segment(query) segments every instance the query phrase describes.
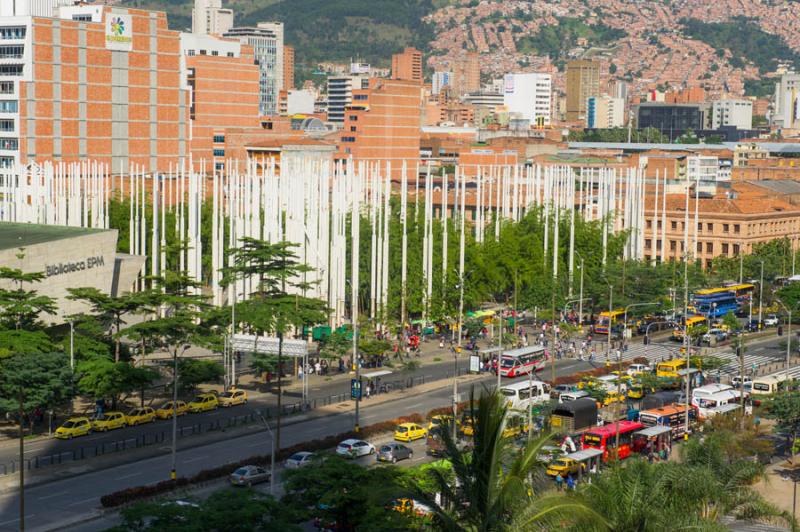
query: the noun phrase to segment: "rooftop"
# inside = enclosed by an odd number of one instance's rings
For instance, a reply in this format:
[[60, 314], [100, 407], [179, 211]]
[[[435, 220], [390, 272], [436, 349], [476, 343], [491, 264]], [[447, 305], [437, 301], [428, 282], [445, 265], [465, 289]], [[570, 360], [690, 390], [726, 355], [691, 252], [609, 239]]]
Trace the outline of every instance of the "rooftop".
[[100, 232], [105, 230], [86, 228], [32, 224], [0, 222], [0, 250], [24, 247], [62, 239], [71, 238]]

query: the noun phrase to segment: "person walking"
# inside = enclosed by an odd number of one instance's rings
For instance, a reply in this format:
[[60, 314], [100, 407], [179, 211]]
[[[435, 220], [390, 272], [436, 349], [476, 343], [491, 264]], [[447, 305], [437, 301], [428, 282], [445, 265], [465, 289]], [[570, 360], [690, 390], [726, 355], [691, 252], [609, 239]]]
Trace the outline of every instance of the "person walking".
[[561, 474], [557, 474], [555, 479], [557, 485], [557, 489], [559, 492], [563, 491], [563, 487], [564, 479], [562, 475]]
[[575, 490], [576, 484], [575, 485], [575, 480], [571, 474], [571, 473], [567, 475], [566, 483], [567, 489], [570, 491]]

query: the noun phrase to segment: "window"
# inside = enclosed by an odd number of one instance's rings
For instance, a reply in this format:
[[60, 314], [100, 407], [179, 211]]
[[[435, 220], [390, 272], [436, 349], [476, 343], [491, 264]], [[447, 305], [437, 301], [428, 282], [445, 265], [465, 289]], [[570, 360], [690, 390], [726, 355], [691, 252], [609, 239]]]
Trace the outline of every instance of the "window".
[[0, 149], [5, 150], [18, 150], [18, 139], [14, 138], [0, 138]]
[[652, 220], [648, 220], [647, 219], [646, 224], [647, 229], [652, 229]]
[[18, 59], [23, 57], [24, 47], [23, 45], [0, 45], [0, 58], [7, 59]]
[[662, 228], [662, 221], [658, 221], [658, 225], [657, 226], [660, 231]]
[[234, 57], [234, 53], [232, 52], [228, 52], [227, 55], [227, 57]]
[[728, 233], [729, 231], [729, 224], [723, 224], [723, 231], [724, 233]]
[[735, 255], [739, 255], [740, 253], [740, 245], [738, 244], [733, 244], [733, 252]]
[[358, 121], [358, 116], [356, 115], [350, 115], [349, 118], [350, 121]]
[[714, 227], [713, 223], [707, 223], [707, 231], [712, 232]]
[[187, 55], [190, 56], [195, 56], [195, 50], [191, 49], [187, 51]]
[[13, 113], [18, 112], [18, 100], [0, 100], [0, 112]]
[[217, 50], [213, 50], [211, 54], [213, 56], [218, 56], [219, 54], [219, 52]]
[[262, 122], [262, 128], [268, 130], [272, 130], [273, 128], [273, 123], [271, 122]]
[[26, 35], [26, 27], [0, 27], [0, 40], [24, 39]]
[[21, 76], [23, 69], [23, 65], [15, 65], [0, 65], [0, 75], [5, 76]]
[[734, 224], [734, 233], [740, 233], [740, 224]]
[[77, 14], [72, 16], [72, 20], [74, 21], [83, 22], [91, 22], [92, 20], [92, 15], [90, 14]]
[[698, 222], [697, 226], [697, 230], [698, 232], [702, 232], [703, 228], [703, 226], [702, 222]]
[[727, 255], [728, 255], [729, 247], [728, 243], [722, 243], [722, 254]]
[[658, 249], [662, 249], [662, 242], [660, 239], [656, 241], [656, 248]]
[[652, 243], [651, 239], [645, 239], [645, 249], [650, 249], [652, 245]]
[[367, 100], [368, 98], [369, 97], [365, 94], [358, 94], [354, 96], [353, 99], [359, 101]]
[[343, 142], [355, 142], [355, 137], [342, 137], [341, 140]]
[[216, 157], [224, 157], [225, 155], [225, 150], [223, 149], [213, 149], [213, 156]]
[[218, 162], [216, 163], [215, 164], [215, 170], [218, 171], [224, 171], [225, 167], [225, 163]]
[[351, 132], [355, 132], [357, 131], [357, 127], [355, 126], [351, 126], [350, 129]]
[[203, 56], [207, 55], [207, 51], [205, 50], [199, 50], [199, 55]]
[[224, 143], [225, 141], [225, 136], [223, 135], [214, 135], [213, 138], [213, 142], [216, 143]]
[[709, 254], [713, 253], [713, 243], [711, 242], [707, 242], [706, 245], [706, 252]]
[[14, 162], [14, 158], [12, 157], [0, 157], [0, 168], [10, 168], [13, 166]]
[[12, 81], [4, 81], [0, 82], [0, 94], [14, 94], [14, 82]]
[[14, 130], [14, 120], [12, 119], [0, 119], [0, 131], [7, 132], [13, 132]]
[[712, 269], [713, 263], [712, 259], [707, 259], [706, 262], [706, 269]]
[[702, 242], [697, 242], [696, 249], [697, 247], [697, 253], [702, 253]]
[[676, 221], [672, 221], [671, 224], [671, 228], [672, 230], [676, 230], [677, 228], [677, 223]]
[[670, 251], [676, 251], [676, 242], [675, 240], [671, 240], [670, 243]]

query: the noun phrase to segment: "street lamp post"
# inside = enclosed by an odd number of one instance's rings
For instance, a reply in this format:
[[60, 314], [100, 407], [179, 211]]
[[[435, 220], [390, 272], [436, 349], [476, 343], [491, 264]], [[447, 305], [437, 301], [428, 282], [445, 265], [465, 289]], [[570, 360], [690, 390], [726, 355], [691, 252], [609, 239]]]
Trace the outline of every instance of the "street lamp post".
[[760, 271], [759, 294], [759, 304], [758, 327], [759, 332], [762, 328], [762, 317], [763, 301], [764, 263], [763, 259], [760, 263], [761, 267]]
[[659, 306], [662, 304], [659, 302], [649, 302], [645, 303], [636, 303], [627, 305], [624, 309], [623, 338], [623, 345], [627, 345], [628, 320], [627, 322], [628, 309], [639, 306]]
[[611, 354], [612, 332], [612, 324], [613, 302], [613, 285], [609, 284], [609, 313], [608, 317], [607, 340], [607, 350], [606, 359], [608, 360]]
[[579, 325], [582, 325], [583, 321], [583, 304], [584, 296], [583, 298], [584, 278], [584, 259], [581, 254], [576, 251], [576, 256], [577, 254], [580, 260], [579, 267], [580, 271], [579, 306]]
[[256, 410], [256, 413], [266, 428], [269, 433], [271, 441], [270, 458], [271, 462], [270, 467], [270, 494], [274, 496], [275, 478], [275, 438], [271, 428], [261, 413], [260, 410]]
[[791, 337], [792, 310], [785, 305], [781, 300], [776, 297], [775, 299], [786, 311], [788, 315], [787, 322], [787, 340], [786, 361], [785, 376], [785, 380], [788, 384], [789, 378], [790, 360], [792, 336]]

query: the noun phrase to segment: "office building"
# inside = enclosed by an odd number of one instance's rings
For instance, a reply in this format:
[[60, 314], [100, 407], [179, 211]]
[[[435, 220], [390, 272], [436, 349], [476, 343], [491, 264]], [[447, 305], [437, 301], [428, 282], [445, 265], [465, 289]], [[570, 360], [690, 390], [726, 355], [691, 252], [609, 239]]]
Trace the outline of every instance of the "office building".
[[720, 100], [712, 102], [711, 111], [712, 129], [718, 129], [724, 126], [730, 126], [739, 129], [751, 129], [752, 125], [753, 105], [751, 100]]
[[[0, 20], [0, 153], [0, 167], [53, 160], [77, 161], [89, 158], [109, 165], [112, 171], [127, 170], [130, 164], [139, 164], [148, 171], [165, 170], [187, 156], [188, 100], [180, 79], [180, 33], [168, 29], [165, 13], [96, 5], [58, 7], [57, 17], [23, 16], [3, 16]], [[34, 1], [29, 7], [28, 12], [38, 12], [43, 4]]]
[[566, 68], [566, 91], [567, 95], [566, 108], [566, 120], [571, 121], [585, 120], [586, 115], [586, 106], [590, 97], [600, 95], [600, 64], [589, 60], [574, 60], [568, 62]]
[[776, 127], [786, 129], [796, 129], [800, 128], [800, 105], [798, 105], [798, 93], [800, 89], [800, 74], [792, 73], [782, 74], [780, 81], [775, 85], [774, 102], [774, 111], [770, 117], [770, 124]]
[[290, 90], [295, 88], [294, 82], [295, 74], [294, 63], [295, 65], [295, 51], [293, 46], [284, 45], [283, 50], [284, 54], [283, 63], [283, 90]]
[[367, 75], [354, 75], [352, 76], [341, 76], [329, 77], [327, 81], [327, 103], [328, 121], [338, 125], [343, 125], [345, 117], [345, 108], [351, 104], [354, 90], [368, 89], [370, 77]]
[[458, 58], [450, 62], [450, 72], [452, 73], [451, 86], [456, 96], [461, 97], [468, 93], [480, 91], [481, 87], [480, 81], [480, 57], [478, 53], [473, 51], [468, 51]]
[[443, 71], [436, 71], [432, 76], [432, 94], [437, 95], [446, 87], [452, 88], [452, 84], [453, 76], [451, 72]]
[[533, 73], [518, 74], [506, 74], [504, 78], [504, 104], [510, 113], [516, 114], [518, 118], [528, 120], [531, 125], [542, 126], [549, 125], [551, 120], [551, 74]]
[[401, 166], [404, 161], [413, 169], [420, 156], [420, 142], [422, 119], [422, 83], [406, 80], [371, 78], [366, 89], [352, 89], [352, 101], [345, 109], [344, 126], [340, 134], [340, 158], [352, 157], [356, 161], [378, 160], [391, 163], [393, 176], [398, 176]]
[[593, 96], [588, 99], [587, 106], [586, 127], [590, 129], [601, 129], [616, 128], [624, 126], [624, 113], [625, 101], [621, 98], [614, 98], [607, 96]]
[[482, 107], [495, 108], [504, 105], [505, 97], [503, 93], [497, 92], [489, 92], [480, 91], [471, 93], [464, 96], [464, 101], [469, 104]]
[[228, 31], [233, 27], [234, 21], [234, 14], [232, 9], [222, 9], [221, 0], [194, 0], [194, 7], [192, 11], [192, 33], [202, 35], [221, 35]]
[[260, 74], [259, 85], [259, 111], [262, 116], [276, 115], [278, 111], [278, 99], [279, 93], [284, 87], [284, 28], [282, 23], [276, 22], [272, 23], [260, 23], [255, 27], [236, 27], [232, 28], [224, 34], [225, 37], [237, 39], [253, 48], [255, 62], [259, 67]]
[[392, 56], [392, 79], [415, 81], [421, 83], [423, 80], [423, 75], [422, 54], [418, 49], [410, 48], [405, 48], [403, 52]]
[[637, 121], [639, 129], [654, 128], [673, 140], [689, 130], [696, 132], [706, 129], [705, 125], [707, 110], [707, 106], [699, 104], [670, 104], [658, 102], [648, 102], [638, 105]]

